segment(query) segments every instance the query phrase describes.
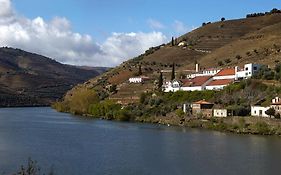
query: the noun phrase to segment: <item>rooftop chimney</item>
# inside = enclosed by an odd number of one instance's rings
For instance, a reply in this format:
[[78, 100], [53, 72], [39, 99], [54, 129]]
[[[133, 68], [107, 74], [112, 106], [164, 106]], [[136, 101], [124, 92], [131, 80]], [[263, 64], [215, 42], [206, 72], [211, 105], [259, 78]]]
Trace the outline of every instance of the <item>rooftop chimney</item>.
[[196, 72], [199, 72], [199, 68], [200, 70], [199, 65], [197, 62], [196, 67]]

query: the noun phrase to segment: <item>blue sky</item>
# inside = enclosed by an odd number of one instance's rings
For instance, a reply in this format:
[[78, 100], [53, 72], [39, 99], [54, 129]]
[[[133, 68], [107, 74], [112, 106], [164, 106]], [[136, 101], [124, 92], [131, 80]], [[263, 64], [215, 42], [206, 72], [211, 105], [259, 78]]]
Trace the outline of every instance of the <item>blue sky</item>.
[[218, 0], [214, 1], [200, 0], [193, 1], [183, 0], [39, 0], [14, 0], [14, 5], [19, 13], [24, 15], [30, 18], [34, 18], [40, 16], [46, 19], [50, 19], [56, 16], [60, 16], [65, 17], [71, 21], [73, 30], [82, 33], [86, 33], [91, 35], [95, 38], [100, 41], [111, 34], [113, 32], [146, 32], [157, 29], [151, 28], [148, 24], [148, 20], [155, 20], [166, 26], [158, 30], [162, 31], [167, 35], [178, 35], [178, 33], [174, 31], [173, 24], [176, 20], [182, 22], [187, 28], [191, 29], [194, 27], [199, 26], [205, 21], [214, 21], [218, 20], [222, 17], [229, 19], [245, 17], [246, 13], [267, 11], [275, 7], [277, 8], [281, 8], [281, 3], [277, 0], [257, 0], [253, 1], [249, 0], [237, 0], [233, 1], [227, 0]]
[[52, 58], [62, 63], [76, 65], [99, 66], [115, 66], [142, 53], [150, 47], [159, 45], [170, 41], [172, 36], [178, 36], [200, 26], [204, 22], [213, 21], [217, 21], [224, 17], [227, 19], [232, 19], [245, 17], [248, 13], [269, 11], [273, 8], [281, 8], [281, 3], [276, 0], [238, 0], [232, 1], [212, 0], [198, 0], [194, 1], [182, 0], [0, 0], [0, 46], [7, 46], [17, 48], [36, 53]]

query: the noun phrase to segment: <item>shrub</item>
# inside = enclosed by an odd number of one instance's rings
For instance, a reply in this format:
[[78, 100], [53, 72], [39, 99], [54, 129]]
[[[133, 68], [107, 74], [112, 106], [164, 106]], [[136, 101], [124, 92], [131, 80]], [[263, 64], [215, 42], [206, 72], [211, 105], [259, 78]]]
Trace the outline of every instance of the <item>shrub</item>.
[[175, 112], [178, 117], [183, 117], [185, 113], [184, 113], [182, 109], [177, 109], [179, 110], [175, 110], [177, 111]]
[[263, 122], [258, 122], [255, 124], [255, 128], [259, 134], [269, 134], [270, 133], [270, 129], [267, 123]]
[[99, 101], [99, 98], [95, 91], [91, 89], [81, 88], [79, 89], [77, 89], [73, 94], [67, 101], [69, 105], [70, 111], [71, 113], [76, 114], [84, 114], [88, 113], [89, 108], [91, 104], [100, 102]]
[[222, 61], [218, 61], [218, 66], [223, 66], [224, 65]]
[[266, 111], [265, 112], [266, 114], [270, 116], [270, 117], [275, 116], [276, 111], [275, 110], [274, 108], [270, 108]]

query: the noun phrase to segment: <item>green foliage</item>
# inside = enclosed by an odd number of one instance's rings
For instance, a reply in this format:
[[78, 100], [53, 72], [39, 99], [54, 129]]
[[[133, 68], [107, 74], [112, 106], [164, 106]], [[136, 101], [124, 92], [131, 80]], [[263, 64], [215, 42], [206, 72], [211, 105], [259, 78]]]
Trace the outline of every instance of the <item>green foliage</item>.
[[218, 61], [218, 66], [223, 66], [224, 65], [222, 61]]
[[66, 102], [68, 105], [71, 113], [80, 115], [81, 114], [87, 114], [88, 112], [88, 110], [91, 104], [99, 102], [99, 98], [95, 91], [91, 89], [81, 88], [79, 89], [77, 89], [70, 98]]
[[117, 120], [122, 121], [130, 121], [132, 116], [129, 110], [125, 109], [121, 109], [117, 114]]
[[143, 104], [145, 103], [146, 97], [146, 93], [142, 93], [140, 96], [140, 103]]
[[162, 91], [163, 81], [163, 73], [161, 72], [159, 77], [158, 84], [158, 90], [161, 91]]
[[117, 104], [114, 102], [110, 100], [107, 100], [99, 103], [95, 103], [91, 105], [90, 104], [89, 110], [89, 114], [93, 115], [95, 117], [106, 117], [108, 119], [112, 119], [116, 118], [118, 113], [121, 109], [121, 105]]
[[142, 75], [142, 69], [141, 65], [139, 65], [138, 76]]
[[270, 117], [275, 116], [276, 111], [275, 110], [274, 108], [270, 108], [266, 111], [265, 112], [266, 114], [270, 116]]
[[214, 94], [216, 94], [216, 91], [191, 91], [193, 92], [185, 91], [179, 91], [175, 92], [165, 93], [163, 96], [165, 102], [172, 103], [179, 103], [188, 102], [192, 102], [204, 99], [207, 100], [209, 100], [214, 97]]
[[259, 134], [269, 134], [270, 132], [270, 128], [268, 124], [264, 122], [258, 122], [254, 125], [255, 127], [255, 128]]
[[177, 109], [179, 110], [175, 110], [177, 111], [175, 112], [178, 117], [183, 117], [185, 113], [184, 113], [182, 109]]
[[117, 85], [113, 84], [112, 87], [111, 85], [109, 91], [112, 93], [116, 93], [117, 91]]
[[226, 64], [232, 63], [231, 62], [231, 60], [230, 59], [226, 59], [224, 60]]
[[174, 80], [176, 78], [175, 75], [175, 63], [173, 63], [172, 67], [171, 80]]
[[56, 109], [58, 112], [68, 112], [69, 110], [69, 105], [64, 101], [60, 102], [56, 102], [52, 104], [52, 108]]

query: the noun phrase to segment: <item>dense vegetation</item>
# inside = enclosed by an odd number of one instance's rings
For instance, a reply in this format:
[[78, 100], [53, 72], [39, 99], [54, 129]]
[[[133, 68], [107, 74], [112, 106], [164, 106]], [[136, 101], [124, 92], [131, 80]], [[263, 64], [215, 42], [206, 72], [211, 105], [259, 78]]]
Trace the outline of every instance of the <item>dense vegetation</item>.
[[254, 104], [261, 101], [263, 105], [269, 105], [271, 99], [275, 96], [281, 93], [281, 88], [278, 86], [263, 84], [263, 80], [253, 79], [249, 79], [228, 86], [221, 91], [202, 91], [186, 92], [182, 91], [166, 93], [155, 91], [156, 92], [145, 93], [141, 94], [139, 103], [128, 104], [127, 106], [122, 106], [114, 101], [106, 99], [107, 100], [101, 100], [95, 91], [91, 89], [81, 89], [71, 96], [71, 98], [62, 102], [55, 103], [54, 106], [58, 111], [69, 112], [80, 115], [87, 115], [97, 117], [102, 117], [111, 120], [115, 119], [124, 121], [135, 120], [135, 118], [140, 117], [166, 116], [170, 114], [183, 115], [180, 113], [183, 103], [189, 104], [196, 101], [204, 99], [209, 101], [220, 107], [231, 109], [236, 116], [249, 116], [250, 112], [250, 105]]

